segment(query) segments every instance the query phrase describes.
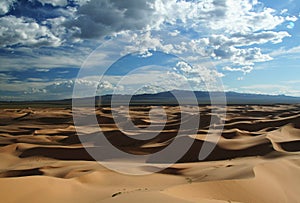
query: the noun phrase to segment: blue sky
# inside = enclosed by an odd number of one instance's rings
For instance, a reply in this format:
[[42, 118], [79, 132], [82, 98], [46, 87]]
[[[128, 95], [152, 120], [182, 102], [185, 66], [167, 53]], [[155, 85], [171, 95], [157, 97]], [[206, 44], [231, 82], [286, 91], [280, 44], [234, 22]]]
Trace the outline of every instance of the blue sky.
[[187, 85], [194, 90], [218, 90], [270, 94], [281, 94], [300, 96], [300, 70], [299, 66], [300, 56], [300, 2], [296, 0], [206, 0], [200, 1], [190, 0], [43, 0], [2, 0], [0, 6], [0, 100], [27, 100], [60, 99], [72, 97], [74, 85], [80, 86], [78, 96], [89, 96], [94, 93], [88, 90], [97, 89], [97, 94], [120, 93], [151, 93], [175, 89], [187, 89]]

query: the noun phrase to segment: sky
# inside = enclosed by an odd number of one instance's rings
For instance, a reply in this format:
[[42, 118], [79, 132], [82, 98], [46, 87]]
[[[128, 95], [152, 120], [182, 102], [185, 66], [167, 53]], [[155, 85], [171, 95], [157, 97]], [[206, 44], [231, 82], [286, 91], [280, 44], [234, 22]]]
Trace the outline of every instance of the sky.
[[213, 91], [232, 91], [246, 93], [271, 94], [282, 94], [300, 97], [300, 70], [299, 66], [300, 54], [300, 1], [295, 0], [146, 0], [3, 0], [0, 3], [0, 100], [8, 101], [21, 100], [43, 100], [90, 96], [96, 94], [132, 94], [153, 93], [177, 89]]

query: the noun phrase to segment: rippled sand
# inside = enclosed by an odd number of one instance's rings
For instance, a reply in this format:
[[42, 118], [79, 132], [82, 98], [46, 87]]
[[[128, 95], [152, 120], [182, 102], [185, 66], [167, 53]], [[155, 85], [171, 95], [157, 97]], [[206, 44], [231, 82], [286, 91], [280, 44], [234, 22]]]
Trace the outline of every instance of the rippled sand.
[[[250, 202], [300, 202], [300, 105], [274, 105], [272, 106], [228, 106], [224, 129], [217, 145], [209, 156], [204, 160], [198, 160], [199, 153], [209, 129], [211, 116], [218, 116], [213, 114], [210, 107], [200, 107], [201, 121], [197, 133], [184, 135], [177, 139], [184, 141], [191, 139], [196, 139], [186, 154], [170, 167], [158, 173], [145, 176], [132, 176], [120, 174], [107, 169], [95, 161], [91, 155], [87, 153], [78, 136], [82, 136], [90, 150], [97, 150], [102, 144], [91, 141], [97, 129], [86, 132], [84, 125], [77, 127], [77, 134], [74, 127], [71, 109], [47, 108], [17, 109], [0, 109], [0, 188], [1, 202], [145, 202]], [[181, 114], [179, 107], [165, 106], [168, 117], [165, 127], [160, 121], [152, 122], [154, 129], [163, 129], [154, 139], [136, 141], [134, 132], [128, 137], [115, 125], [111, 115], [113, 111], [127, 119], [128, 114], [123, 113], [123, 108], [100, 108], [96, 110], [97, 116], [101, 129], [108, 140], [117, 147], [124, 151], [139, 155], [144, 154], [150, 154], [162, 150], [173, 141], [182, 122], [188, 122], [192, 119], [193, 107]], [[145, 106], [141, 107], [132, 107], [130, 114], [132, 120], [141, 131], [146, 130], [151, 123], [149, 113], [152, 108], [155, 117], [156, 107]], [[151, 163], [154, 168], [168, 162], [168, 157], [153, 157], [146, 162]], [[100, 161], [108, 162], [119, 157], [103, 156]], [[151, 171], [153, 168], [147, 166], [138, 168], [142, 171]], [[89, 118], [88, 111], [83, 109], [83, 116]]]

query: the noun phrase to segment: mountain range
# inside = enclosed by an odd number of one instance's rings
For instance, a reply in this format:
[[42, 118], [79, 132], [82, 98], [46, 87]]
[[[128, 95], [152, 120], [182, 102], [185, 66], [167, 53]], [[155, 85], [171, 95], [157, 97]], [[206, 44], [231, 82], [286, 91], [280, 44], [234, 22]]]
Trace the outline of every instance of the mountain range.
[[[2, 106], [18, 106], [22, 107], [37, 106], [65, 106], [69, 107], [72, 106], [72, 102], [78, 105], [82, 106], [86, 106], [88, 103], [95, 102], [96, 106], [106, 106], [111, 105], [112, 97], [115, 105], [126, 105], [127, 102], [130, 101], [130, 105], [177, 105], [179, 103], [184, 105], [195, 104], [196, 98], [198, 104], [201, 105], [211, 104], [211, 100], [215, 104], [226, 104], [231, 105], [238, 104], [242, 105], [253, 104], [295, 104], [300, 103], [300, 97], [295, 97], [283, 95], [276, 95], [254, 94], [247, 93], [227, 92], [218, 92], [196, 91], [172, 90], [174, 91], [169, 91], [152, 94], [126, 95], [106, 95], [93, 97], [79, 98], [74, 99], [33, 101], [1, 101], [0, 104]], [[177, 99], [181, 100], [178, 102]], [[174, 95], [176, 95], [176, 99]]]

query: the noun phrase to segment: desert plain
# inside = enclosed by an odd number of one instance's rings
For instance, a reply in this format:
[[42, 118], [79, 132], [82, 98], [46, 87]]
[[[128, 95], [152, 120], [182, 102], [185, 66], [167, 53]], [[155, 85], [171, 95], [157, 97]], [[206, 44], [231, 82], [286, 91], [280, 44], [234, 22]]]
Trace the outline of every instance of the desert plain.
[[[203, 160], [199, 160], [198, 156], [210, 126], [210, 120], [213, 115], [211, 106], [199, 106], [201, 118], [196, 134], [187, 134], [176, 139], [194, 139], [192, 146], [177, 162], [162, 170], [148, 175], [129, 175], [116, 172], [105, 167], [97, 161], [108, 162], [119, 157], [108, 157], [102, 160], [95, 160], [86, 150], [83, 145], [92, 149], [96, 149], [102, 145], [96, 142], [83, 143], [79, 136], [92, 137], [98, 135], [92, 131], [88, 133], [84, 130], [85, 126], [74, 126], [72, 108], [54, 107], [34, 107], [28, 108], [6, 107], [0, 108], [0, 201], [5, 203], [22, 202], [41, 202], [46, 203], [59, 202], [86, 203], [141, 202], [146, 203], [159, 202], [182, 203], [194, 202], [213, 203], [230, 202], [259, 203], [289, 203], [300, 202], [300, 105], [276, 105], [231, 105], [227, 107], [226, 116], [222, 118], [225, 122], [223, 130], [213, 151]], [[194, 118], [188, 113], [193, 111], [193, 107], [182, 115], [178, 106], [162, 106], [168, 116], [161, 132], [154, 138], [147, 140], [135, 140], [133, 135], [128, 137], [115, 124], [111, 112], [119, 112], [123, 117], [121, 107], [102, 107], [95, 110], [99, 124], [99, 128], [113, 145], [126, 152], [138, 155], [149, 154], [162, 150], [175, 139], [181, 123]], [[136, 106], [131, 108], [129, 118], [142, 130], [146, 130], [150, 124], [149, 111], [159, 107], [153, 106]], [[150, 173], [153, 168], [158, 168], [168, 161], [167, 157], [158, 157], [158, 159], [148, 160], [144, 167], [134, 169]], [[153, 122], [153, 126], [161, 126], [160, 122]]]

